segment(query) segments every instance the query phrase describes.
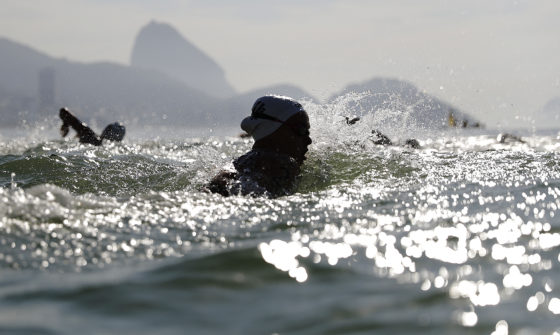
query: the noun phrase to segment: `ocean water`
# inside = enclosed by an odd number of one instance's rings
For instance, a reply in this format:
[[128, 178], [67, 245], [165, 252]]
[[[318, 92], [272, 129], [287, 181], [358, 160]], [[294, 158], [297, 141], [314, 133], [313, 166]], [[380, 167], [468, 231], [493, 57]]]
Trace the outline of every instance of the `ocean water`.
[[[223, 197], [205, 192], [203, 185], [224, 166], [250, 149], [253, 141], [230, 136], [180, 129], [130, 133], [123, 143], [97, 147], [78, 144], [75, 139], [60, 140], [52, 128], [0, 131], [0, 333], [13, 334], [536, 334], [560, 334], [560, 139], [558, 131], [520, 133], [525, 142], [497, 143], [498, 130], [478, 129], [433, 130], [406, 125], [383, 124], [384, 118], [366, 116], [352, 128], [342, 122], [343, 106], [305, 104], [311, 119], [313, 139], [297, 193], [282, 198]], [[371, 144], [371, 129], [381, 129], [398, 145], [383, 147]], [[397, 144], [412, 136], [419, 139], [422, 149], [412, 149]]]

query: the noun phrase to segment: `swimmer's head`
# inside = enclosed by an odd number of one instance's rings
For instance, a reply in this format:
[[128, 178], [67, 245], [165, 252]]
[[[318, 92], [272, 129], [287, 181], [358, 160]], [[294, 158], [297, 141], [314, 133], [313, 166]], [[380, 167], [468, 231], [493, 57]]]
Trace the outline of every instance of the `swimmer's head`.
[[254, 138], [256, 142], [272, 134], [276, 131], [287, 121], [293, 116], [299, 113], [307, 115], [302, 105], [296, 101], [288, 97], [280, 96], [263, 96], [255, 101], [253, 106], [251, 115], [243, 120], [241, 124], [241, 128]]
[[419, 141], [415, 139], [407, 139], [405, 142], [405, 146], [408, 147], [415, 149], [420, 149], [421, 147]]
[[301, 164], [305, 159], [305, 155], [312, 141], [310, 137], [310, 127], [309, 118], [302, 105], [290, 98], [279, 96], [266, 96], [258, 99], [253, 106], [251, 116], [244, 119], [241, 124], [242, 129], [255, 139], [253, 149], [261, 149], [274, 151], [287, 154], [298, 161]]
[[116, 122], [106, 126], [101, 135], [101, 139], [107, 139], [107, 140], [120, 142], [124, 138], [126, 130], [125, 129], [124, 125], [118, 122]]

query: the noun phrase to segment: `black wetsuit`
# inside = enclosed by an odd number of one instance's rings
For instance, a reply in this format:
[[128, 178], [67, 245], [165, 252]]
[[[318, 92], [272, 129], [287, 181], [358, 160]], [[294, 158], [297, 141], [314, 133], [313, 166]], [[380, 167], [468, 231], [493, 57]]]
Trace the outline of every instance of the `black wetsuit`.
[[236, 159], [233, 163], [236, 171], [223, 171], [209, 182], [208, 188], [211, 192], [220, 194], [225, 196], [234, 195], [266, 195], [272, 197], [277, 197], [294, 193], [297, 186], [298, 176], [300, 172], [300, 164], [293, 158], [286, 154], [279, 153], [260, 149], [254, 149]]
[[393, 145], [392, 141], [385, 135], [379, 131], [377, 130], [373, 130], [372, 133], [373, 135], [372, 140], [374, 144], [379, 145]]
[[68, 132], [68, 126], [72, 127], [77, 133], [80, 143], [85, 143], [92, 144], [98, 146], [102, 145], [102, 139], [90, 128], [86, 124], [82, 122], [78, 119], [65, 108], [60, 108], [59, 116], [63, 122], [61, 129], [62, 134], [63, 138]]

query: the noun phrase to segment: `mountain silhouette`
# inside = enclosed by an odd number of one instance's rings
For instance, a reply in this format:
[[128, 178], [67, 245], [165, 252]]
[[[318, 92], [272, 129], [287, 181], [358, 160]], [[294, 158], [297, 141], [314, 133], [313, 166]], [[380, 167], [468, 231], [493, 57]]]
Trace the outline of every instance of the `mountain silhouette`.
[[194, 45], [185, 39], [179, 32], [170, 25], [153, 21], [141, 29], [135, 40], [130, 61], [130, 66], [156, 70], [161, 72], [209, 95], [217, 97], [229, 97], [235, 95], [235, 91], [225, 78], [224, 70], [212, 59]]
[[414, 85], [408, 82], [392, 78], [374, 78], [365, 82], [349, 85], [339, 93], [333, 95], [328, 99], [332, 103], [349, 94], [356, 94], [355, 98], [350, 100], [346, 107], [349, 113], [353, 116], [372, 114], [381, 126], [409, 127], [420, 128], [443, 128], [449, 126], [450, 114], [460, 126], [464, 121], [466, 126], [481, 125], [478, 121], [451, 105], [442, 101], [435, 97], [419, 91]]
[[[83, 63], [52, 57], [16, 42], [0, 37], [0, 126], [19, 124], [23, 120], [30, 122], [56, 117], [58, 108], [66, 105], [86, 122], [101, 126], [114, 121], [123, 121], [128, 125], [173, 125], [181, 127], [237, 127], [242, 118], [249, 115], [252, 104], [260, 96], [270, 94], [287, 95], [299, 100], [303, 99], [317, 102], [310, 94], [291, 84], [276, 85], [236, 94], [224, 78], [223, 70], [211, 59], [187, 41], [169, 25], [152, 22], [140, 30], [136, 41], [130, 66], [107, 62]], [[458, 121], [465, 120], [471, 123], [476, 121], [463, 112], [436, 98], [420, 91], [413, 85], [404, 81], [387, 78], [374, 78], [366, 82], [350, 85], [330, 98], [328, 103], [334, 103], [339, 99], [345, 103], [343, 112], [360, 116], [367, 114], [374, 116], [381, 126], [388, 125], [434, 128], [446, 127], [450, 112]], [[172, 55], [167, 61], [156, 58], [159, 53]], [[145, 50], [150, 46], [155, 49], [154, 54]], [[42, 74], [45, 84], [40, 85]], [[188, 70], [196, 63], [195, 69]]]
[[[82, 63], [54, 58], [12, 41], [0, 37], [0, 100], [0, 123], [11, 124], [23, 113], [28, 121], [39, 120], [56, 114], [59, 106], [67, 106], [82, 116], [84, 121], [95, 119], [101, 123], [115, 121], [115, 118], [129, 122], [160, 124], [176, 123], [194, 126], [213, 124], [215, 118], [219, 119], [219, 115], [213, 116], [214, 110], [208, 107], [216, 104], [215, 99], [196, 89], [189, 87], [185, 83], [154, 70], [143, 69], [106, 62], [92, 63]], [[55, 103], [47, 110], [38, 110], [38, 74], [45, 69], [50, 69], [54, 74], [54, 89], [56, 93]]]

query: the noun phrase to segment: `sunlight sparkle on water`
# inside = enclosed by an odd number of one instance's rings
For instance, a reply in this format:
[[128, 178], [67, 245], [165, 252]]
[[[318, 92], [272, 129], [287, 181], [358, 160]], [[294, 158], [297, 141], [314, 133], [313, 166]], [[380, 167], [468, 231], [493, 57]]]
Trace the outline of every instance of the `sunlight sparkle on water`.
[[278, 269], [287, 273], [299, 282], [305, 282], [308, 277], [307, 272], [304, 268], [300, 266], [297, 257], [309, 257], [309, 250], [307, 247], [303, 247], [302, 244], [296, 241], [288, 242], [280, 240], [273, 240], [269, 243], [263, 243], [259, 244], [259, 249], [264, 260], [269, 263], [274, 265]]
[[556, 314], [560, 314], [560, 299], [558, 298], [552, 298], [549, 303], [548, 308], [552, 313]]
[[541, 292], [537, 292], [535, 295], [530, 297], [527, 302], [527, 310], [532, 312], [536, 310], [541, 303], [542, 305], [545, 301], [545, 295]]
[[461, 297], [468, 298], [476, 306], [480, 306], [497, 305], [500, 301], [500, 295], [497, 287], [494, 283], [476, 282], [465, 280], [453, 284], [450, 289], [450, 297], [456, 299]]
[[508, 323], [504, 320], [501, 320], [496, 324], [495, 331], [492, 332], [491, 335], [508, 335], [509, 331], [508, 327]]
[[522, 274], [517, 266], [513, 265], [509, 270], [509, 273], [503, 277], [503, 281], [504, 287], [508, 287], [513, 288], [518, 290], [525, 286], [530, 286], [532, 282], [532, 278], [530, 274]]
[[473, 311], [469, 311], [471, 312], [460, 312], [458, 315], [458, 320], [461, 325], [467, 327], [475, 327], [478, 322], [478, 318], [477, 314]]

